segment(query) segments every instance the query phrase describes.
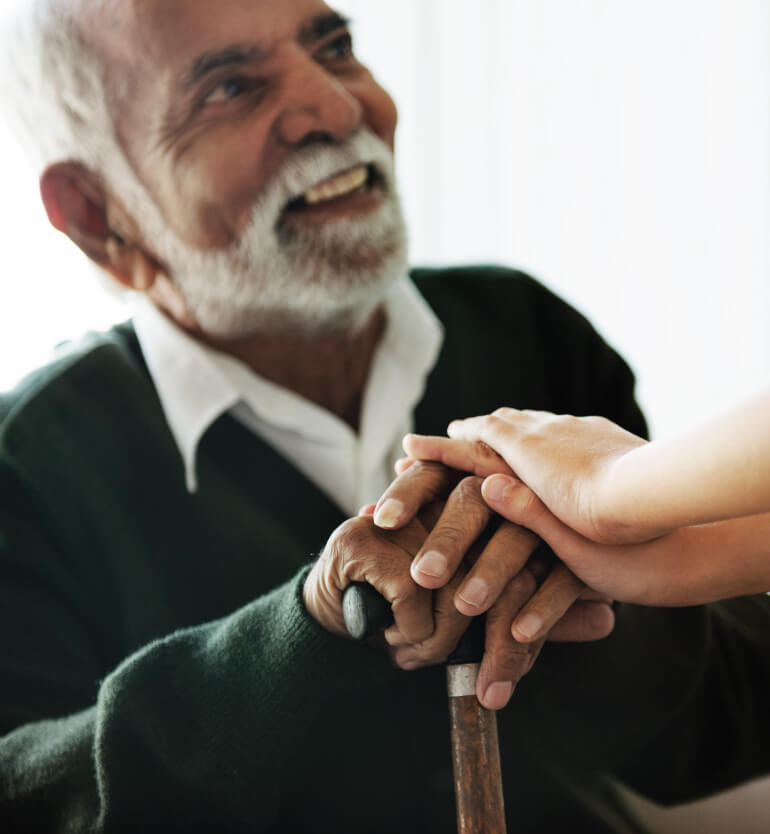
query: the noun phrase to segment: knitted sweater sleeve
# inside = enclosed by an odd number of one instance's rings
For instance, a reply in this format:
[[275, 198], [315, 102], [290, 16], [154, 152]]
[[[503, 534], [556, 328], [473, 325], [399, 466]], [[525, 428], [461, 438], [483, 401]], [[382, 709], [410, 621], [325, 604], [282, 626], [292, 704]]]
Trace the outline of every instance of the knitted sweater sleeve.
[[84, 588], [61, 566], [62, 560], [31, 495], [5, 464], [0, 466], [0, 725], [0, 827], [5, 831], [85, 831], [266, 830], [275, 820], [287, 769], [288, 752], [300, 747], [321, 712], [337, 699], [353, 696], [359, 687], [372, 686], [393, 673], [375, 652], [327, 634], [306, 614], [300, 598], [305, 572], [219, 621], [179, 631], [141, 648], [99, 681], [110, 648], [91, 622]]

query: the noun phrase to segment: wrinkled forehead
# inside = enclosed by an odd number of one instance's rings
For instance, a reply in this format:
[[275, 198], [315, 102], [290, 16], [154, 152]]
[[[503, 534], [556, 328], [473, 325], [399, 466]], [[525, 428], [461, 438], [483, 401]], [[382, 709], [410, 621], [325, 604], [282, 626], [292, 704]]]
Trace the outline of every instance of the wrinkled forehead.
[[322, 0], [98, 0], [83, 22], [88, 39], [102, 58], [109, 76], [111, 67], [118, 66], [124, 81], [142, 88], [146, 82], [159, 84], [172, 83], [194, 68], [196, 60], [235, 44], [267, 53], [281, 40], [294, 37], [313, 21], [332, 12]]

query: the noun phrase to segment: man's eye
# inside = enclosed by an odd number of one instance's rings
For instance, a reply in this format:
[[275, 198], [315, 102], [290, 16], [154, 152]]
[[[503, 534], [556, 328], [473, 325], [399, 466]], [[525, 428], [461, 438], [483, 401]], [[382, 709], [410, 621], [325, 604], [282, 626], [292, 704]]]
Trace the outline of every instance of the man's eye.
[[351, 35], [346, 33], [333, 41], [322, 50], [323, 54], [328, 57], [337, 60], [349, 58], [353, 56], [353, 44]]
[[236, 98], [247, 92], [249, 87], [247, 79], [240, 77], [234, 77], [224, 81], [216, 86], [205, 98], [203, 104], [212, 104], [226, 102]]

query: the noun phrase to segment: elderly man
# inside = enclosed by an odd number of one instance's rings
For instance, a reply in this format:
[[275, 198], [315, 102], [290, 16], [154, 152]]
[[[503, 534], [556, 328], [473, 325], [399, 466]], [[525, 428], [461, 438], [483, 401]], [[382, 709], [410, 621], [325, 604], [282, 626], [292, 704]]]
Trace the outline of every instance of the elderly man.
[[[21, 114], [42, 157], [41, 191], [50, 220], [117, 281], [143, 295], [134, 322], [84, 340], [0, 400], [0, 803], [3, 831], [302, 831], [452, 830], [453, 804], [439, 662], [468, 625], [450, 603], [452, 588], [432, 595], [412, 582], [409, 568], [427, 535], [428, 518], [389, 534], [355, 511], [383, 492], [404, 431], [440, 432], [453, 416], [486, 411], [503, 402], [577, 413], [600, 413], [642, 432], [628, 369], [579, 316], [524, 275], [493, 268], [415, 272], [406, 280], [405, 236], [391, 166], [396, 113], [391, 100], [354, 56], [346, 21], [318, 0], [43, 0], [31, 4], [11, 45]], [[682, 800], [761, 771], [770, 756], [750, 734], [734, 732], [750, 713], [762, 738], [770, 673], [767, 599], [669, 614], [619, 606], [613, 637], [579, 646], [552, 646], [500, 716], [508, 815], [517, 831], [643, 831], [613, 790], [610, 771], [660, 799]], [[505, 625], [533, 589], [535, 567], [518, 572], [536, 545], [530, 534], [507, 525], [485, 545], [505, 553], [511, 588], [490, 615], [480, 695], [490, 707], [501, 707], [537, 652], [514, 645]], [[557, 637], [602, 637], [612, 626], [608, 606], [587, 596], [566, 570], [556, 567], [545, 580]], [[357, 579], [369, 581], [394, 604], [385, 653], [344, 639], [340, 613], [341, 592]], [[480, 507], [473, 480], [461, 482], [438, 523], [447, 534]], [[424, 495], [444, 476], [426, 467], [407, 476]], [[434, 556], [419, 567], [440, 573]]]

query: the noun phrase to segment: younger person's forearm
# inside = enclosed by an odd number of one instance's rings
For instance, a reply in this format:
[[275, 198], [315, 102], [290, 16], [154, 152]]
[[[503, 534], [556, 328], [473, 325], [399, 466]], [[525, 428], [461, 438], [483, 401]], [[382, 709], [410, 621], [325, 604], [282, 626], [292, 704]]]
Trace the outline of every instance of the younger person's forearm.
[[507, 519], [536, 533], [588, 587], [618, 601], [660, 606], [688, 606], [770, 590], [770, 513], [677, 529], [659, 538], [636, 544], [601, 544], [582, 536], [551, 513], [527, 486], [520, 481], [504, 476], [494, 476], [486, 480], [481, 490], [491, 508]]
[[[644, 604], [676, 606], [702, 604], [735, 597], [770, 591], [770, 513], [680, 529], [672, 535], [666, 564], [659, 564], [661, 577], [656, 590]], [[655, 548], [656, 542], [651, 542], [641, 547]]]
[[630, 451], [615, 462], [605, 481], [602, 500], [609, 517], [632, 526], [650, 525], [663, 528], [674, 528], [770, 511], [770, 478], [768, 467], [770, 459], [770, 391], [686, 434], [646, 444]]

